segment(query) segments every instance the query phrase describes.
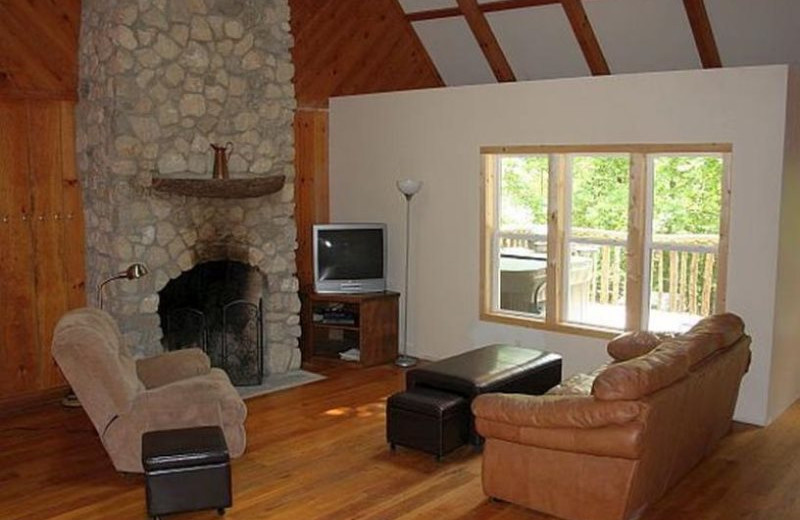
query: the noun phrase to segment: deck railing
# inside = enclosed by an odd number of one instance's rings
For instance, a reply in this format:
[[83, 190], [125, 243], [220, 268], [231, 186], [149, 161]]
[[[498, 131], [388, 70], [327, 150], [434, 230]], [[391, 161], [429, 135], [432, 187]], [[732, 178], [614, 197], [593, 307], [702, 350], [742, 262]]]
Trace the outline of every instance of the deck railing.
[[[650, 262], [650, 308], [654, 310], [702, 315], [713, 314], [716, 295], [716, 270], [717, 266], [716, 235], [669, 235], [669, 237], [655, 237], [657, 242], [652, 251]], [[624, 239], [624, 234], [583, 230], [587, 233], [579, 233], [581, 241], [574, 254], [591, 259], [592, 269], [589, 294], [590, 303], [607, 304], [624, 304], [626, 297], [626, 249], [623, 245], [591, 244], [591, 237], [605, 239]], [[515, 231], [500, 237], [500, 248], [520, 248], [543, 253], [545, 241], [540, 237], [526, 237], [524, 232]]]

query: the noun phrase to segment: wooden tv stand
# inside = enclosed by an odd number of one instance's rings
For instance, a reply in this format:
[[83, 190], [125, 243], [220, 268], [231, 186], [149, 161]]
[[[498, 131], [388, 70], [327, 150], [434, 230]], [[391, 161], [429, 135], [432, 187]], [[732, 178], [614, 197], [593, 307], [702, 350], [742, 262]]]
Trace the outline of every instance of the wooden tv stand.
[[308, 360], [317, 356], [322, 357], [339, 358], [339, 353], [352, 348], [358, 348], [360, 352], [359, 364], [363, 366], [371, 366], [394, 361], [398, 354], [398, 303], [400, 294], [392, 291], [385, 292], [357, 294], [327, 294], [311, 293], [306, 296], [303, 307], [303, 332], [307, 336], [303, 342], [303, 359]]

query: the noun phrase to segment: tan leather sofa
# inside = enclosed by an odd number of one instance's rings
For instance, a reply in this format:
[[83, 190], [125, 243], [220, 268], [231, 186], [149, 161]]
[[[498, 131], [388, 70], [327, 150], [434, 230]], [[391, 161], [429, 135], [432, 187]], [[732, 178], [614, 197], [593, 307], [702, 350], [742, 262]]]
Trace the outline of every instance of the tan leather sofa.
[[137, 361], [132, 358], [124, 345], [116, 322], [104, 311], [93, 308], [81, 308], [69, 312], [62, 317], [55, 328], [52, 350], [55, 359], [92, 422], [115, 468], [123, 472], [142, 472], [141, 435], [148, 431], [217, 425], [222, 427], [231, 458], [243, 454], [246, 440], [244, 425], [247, 409], [224, 371], [211, 367], [207, 356], [200, 349], [185, 349]]
[[729, 432], [740, 383], [750, 361], [750, 337], [744, 334], [743, 320], [731, 313], [705, 318], [686, 334], [667, 340], [641, 356], [609, 364], [590, 375], [577, 375], [544, 395], [485, 394], [472, 402], [478, 432], [486, 438], [483, 456], [483, 485], [486, 495], [559, 517], [577, 520], [615, 520], [636, 518], [714, 449], [720, 439]]

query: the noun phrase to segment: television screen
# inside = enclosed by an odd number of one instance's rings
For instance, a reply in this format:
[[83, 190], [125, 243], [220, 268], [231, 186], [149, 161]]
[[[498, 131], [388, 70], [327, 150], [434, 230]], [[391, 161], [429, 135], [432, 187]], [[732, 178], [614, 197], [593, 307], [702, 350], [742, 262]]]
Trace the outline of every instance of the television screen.
[[331, 224], [314, 226], [315, 284], [317, 292], [365, 292], [385, 290], [385, 253], [386, 249], [385, 238], [386, 229], [384, 224]]
[[319, 280], [338, 279], [353, 280], [379, 278], [383, 278], [383, 234], [381, 229], [344, 229], [340, 230], [320, 230], [319, 235], [318, 251], [319, 257]]

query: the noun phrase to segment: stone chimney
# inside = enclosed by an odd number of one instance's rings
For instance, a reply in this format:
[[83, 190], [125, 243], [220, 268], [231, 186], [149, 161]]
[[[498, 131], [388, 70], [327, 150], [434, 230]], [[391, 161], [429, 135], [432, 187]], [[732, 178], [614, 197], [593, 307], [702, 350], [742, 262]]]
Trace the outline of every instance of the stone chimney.
[[[124, 280], [107, 285], [106, 307], [117, 319], [130, 349], [140, 357], [161, 352], [162, 331], [157, 312], [159, 292], [167, 283], [200, 262], [231, 259], [257, 267], [267, 279], [268, 293], [264, 309], [266, 372], [280, 372], [299, 366], [299, 302], [295, 263], [293, 111], [295, 107], [288, 0], [83, 0], [80, 48], [80, 101], [78, 107], [78, 157], [86, 209], [89, 300], [94, 301], [94, 289], [103, 278], [122, 270], [133, 262], [145, 262], [151, 273], [137, 281]], [[285, 183], [278, 193], [248, 198], [209, 198], [177, 195], [152, 189], [153, 178], [211, 179], [213, 153], [209, 144], [233, 142], [229, 165], [232, 179], [285, 176]]]

